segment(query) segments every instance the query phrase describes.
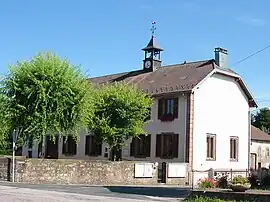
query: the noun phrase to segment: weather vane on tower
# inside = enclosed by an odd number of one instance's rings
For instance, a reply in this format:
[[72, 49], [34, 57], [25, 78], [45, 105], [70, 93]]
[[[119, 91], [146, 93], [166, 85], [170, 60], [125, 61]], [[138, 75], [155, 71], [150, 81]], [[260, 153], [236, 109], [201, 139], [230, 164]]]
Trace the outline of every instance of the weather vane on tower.
[[156, 28], [155, 24], [156, 26], [156, 22], [154, 21], [152, 21], [152, 26], [150, 30], [151, 30], [152, 34], [152, 36], [154, 36]]

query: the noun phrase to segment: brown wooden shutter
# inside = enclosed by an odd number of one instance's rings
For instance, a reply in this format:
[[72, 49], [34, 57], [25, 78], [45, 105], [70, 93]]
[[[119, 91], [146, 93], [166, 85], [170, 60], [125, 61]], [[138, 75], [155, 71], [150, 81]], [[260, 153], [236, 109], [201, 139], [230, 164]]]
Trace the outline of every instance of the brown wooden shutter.
[[173, 158], [178, 158], [178, 151], [179, 145], [178, 147], [179, 143], [178, 140], [179, 142], [179, 134], [173, 134], [173, 140], [172, 138], [173, 142], [172, 140], [173, 150]]
[[161, 136], [163, 136], [161, 134], [157, 134], [156, 137], [156, 157], [161, 157], [162, 142]]
[[145, 157], [150, 157], [151, 149], [151, 136], [149, 133], [146, 137], [145, 135], [144, 142], [144, 151]]
[[62, 154], [66, 154], [66, 138], [64, 135], [63, 137], [62, 140], [63, 138], [62, 145]]
[[178, 118], [178, 98], [175, 98], [173, 101], [173, 110], [174, 110], [173, 114], [174, 118]]
[[133, 138], [132, 139], [132, 140], [130, 144], [130, 156], [134, 156], [135, 154], [135, 139], [137, 137], [135, 137]]
[[99, 140], [98, 136], [95, 136], [96, 142], [95, 140], [96, 148], [96, 155], [102, 155], [102, 144]]
[[158, 102], [158, 119], [160, 119], [163, 114], [162, 113], [162, 108], [164, 100], [165, 99], [159, 99]]
[[89, 155], [90, 153], [90, 135], [86, 135], [85, 142], [85, 155]]
[[69, 140], [68, 145], [69, 149], [69, 153], [73, 155], [76, 155], [77, 151], [77, 146], [76, 142], [72, 136], [69, 136]]

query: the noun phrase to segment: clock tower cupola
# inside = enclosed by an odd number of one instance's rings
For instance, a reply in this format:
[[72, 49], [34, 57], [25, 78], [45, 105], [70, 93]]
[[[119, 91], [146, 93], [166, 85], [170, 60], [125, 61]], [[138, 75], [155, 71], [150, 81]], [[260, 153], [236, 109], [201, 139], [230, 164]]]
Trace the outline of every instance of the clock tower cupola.
[[152, 34], [151, 38], [148, 44], [145, 48], [141, 49], [145, 52], [145, 56], [143, 62], [143, 68], [146, 70], [150, 71], [154, 71], [158, 68], [161, 67], [161, 51], [163, 51], [164, 50], [158, 47], [155, 37], [155, 32], [156, 28], [155, 26], [156, 22], [153, 21], [151, 30]]

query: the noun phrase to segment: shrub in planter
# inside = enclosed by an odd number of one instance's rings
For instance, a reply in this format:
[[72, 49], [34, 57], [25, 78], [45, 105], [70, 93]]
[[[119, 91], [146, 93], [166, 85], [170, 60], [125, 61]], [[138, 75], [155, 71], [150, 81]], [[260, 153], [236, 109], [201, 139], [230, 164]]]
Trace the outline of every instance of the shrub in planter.
[[199, 188], [205, 189], [210, 188], [214, 188], [216, 187], [216, 183], [213, 179], [209, 178], [202, 178], [204, 179], [200, 179], [199, 182]]
[[250, 188], [251, 186], [249, 182], [248, 178], [244, 177], [240, 175], [235, 177], [234, 177], [231, 182], [230, 187], [233, 191], [243, 192]]
[[248, 178], [248, 180], [252, 188], [259, 186], [258, 185], [258, 177], [254, 174], [252, 172]]
[[228, 179], [227, 175], [223, 175], [218, 177], [217, 178], [216, 183], [216, 187], [224, 189], [227, 189], [228, 187], [228, 181], [227, 177]]

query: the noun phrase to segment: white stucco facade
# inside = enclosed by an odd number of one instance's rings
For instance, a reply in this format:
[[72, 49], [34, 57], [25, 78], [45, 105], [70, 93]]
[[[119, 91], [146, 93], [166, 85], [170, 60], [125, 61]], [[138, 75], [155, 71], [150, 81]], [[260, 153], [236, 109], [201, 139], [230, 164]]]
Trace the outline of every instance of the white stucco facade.
[[[145, 131], [149, 134], [151, 134], [151, 157], [149, 158], [144, 159], [131, 157], [129, 155], [130, 148], [130, 144], [126, 140], [127, 145], [123, 150], [123, 158], [125, 159], [136, 160], [148, 160], [158, 162], [170, 161], [173, 162], [177, 161], [178, 162], [184, 162], [185, 160], [186, 137], [186, 128], [187, 100], [187, 96], [180, 93], [178, 99], [179, 97], [178, 114], [178, 118], [174, 119], [174, 121], [170, 122], [163, 122], [159, 120], [158, 119], [158, 98], [156, 98], [153, 105], [151, 109], [151, 121], [145, 125]], [[179, 134], [178, 157], [179, 158], [170, 159], [166, 159], [166, 160], [159, 158], [155, 157], [156, 153], [156, 135], [161, 133], [172, 133]]]
[[[234, 78], [215, 73], [210, 77], [208, 78], [194, 90], [194, 122], [193, 145], [193, 170], [206, 170], [211, 168], [225, 170], [231, 169], [236, 170], [243, 170], [248, 169], [249, 145], [249, 107], [248, 100], [246, 96], [236, 80]], [[216, 159], [209, 161], [206, 157], [207, 145], [206, 143], [207, 133], [214, 134], [216, 135]], [[230, 161], [230, 136], [236, 136], [239, 138], [238, 161]]]

